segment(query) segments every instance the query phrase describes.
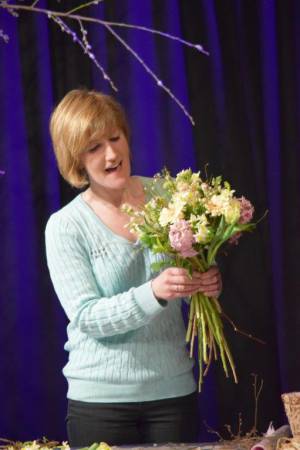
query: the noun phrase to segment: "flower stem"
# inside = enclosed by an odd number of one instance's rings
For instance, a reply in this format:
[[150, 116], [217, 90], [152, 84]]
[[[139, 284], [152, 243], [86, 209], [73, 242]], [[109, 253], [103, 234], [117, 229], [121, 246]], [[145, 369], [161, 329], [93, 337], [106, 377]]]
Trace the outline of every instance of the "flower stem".
[[194, 308], [195, 297], [194, 294], [191, 298], [191, 300], [189, 314], [188, 326], [186, 336], [186, 342], [189, 342], [191, 338], [192, 328], [193, 324]]

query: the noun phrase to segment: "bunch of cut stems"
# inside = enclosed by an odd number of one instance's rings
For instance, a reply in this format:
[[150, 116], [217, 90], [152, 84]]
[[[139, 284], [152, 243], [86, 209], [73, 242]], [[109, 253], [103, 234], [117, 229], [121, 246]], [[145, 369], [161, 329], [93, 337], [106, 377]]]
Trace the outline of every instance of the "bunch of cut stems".
[[[191, 301], [190, 305], [188, 326], [186, 336], [186, 342], [190, 344], [190, 357], [192, 358], [194, 353], [195, 339], [198, 338], [198, 354], [199, 374], [198, 391], [200, 392], [203, 381], [203, 377], [205, 377], [213, 360], [217, 360], [220, 355], [220, 357], [226, 377], [229, 377], [229, 368], [231, 371], [235, 382], [238, 382], [233, 358], [223, 331], [222, 310], [217, 298], [209, 297], [199, 292], [191, 296]], [[198, 258], [193, 258], [193, 262], [197, 264], [197, 270], [204, 271], [203, 265]]]

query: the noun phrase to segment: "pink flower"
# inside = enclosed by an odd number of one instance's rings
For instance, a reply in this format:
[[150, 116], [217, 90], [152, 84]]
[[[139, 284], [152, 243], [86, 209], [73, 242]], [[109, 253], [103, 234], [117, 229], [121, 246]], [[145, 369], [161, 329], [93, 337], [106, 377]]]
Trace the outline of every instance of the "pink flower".
[[243, 196], [238, 199], [240, 203], [240, 217], [239, 222], [240, 224], [244, 224], [250, 222], [253, 216], [254, 210], [254, 208], [250, 201], [245, 198]]
[[197, 251], [193, 249], [192, 245], [195, 241], [192, 230], [191, 230], [190, 226], [187, 221], [183, 220], [179, 220], [170, 226], [169, 237], [170, 243], [173, 248], [183, 257], [192, 257], [197, 255]]
[[[250, 201], [245, 198], [243, 196], [238, 199], [240, 203], [240, 217], [238, 223], [241, 224], [245, 224], [251, 221], [254, 212], [254, 208]], [[242, 232], [237, 232], [229, 239], [229, 243], [233, 245], [238, 245], [239, 240], [242, 234]]]

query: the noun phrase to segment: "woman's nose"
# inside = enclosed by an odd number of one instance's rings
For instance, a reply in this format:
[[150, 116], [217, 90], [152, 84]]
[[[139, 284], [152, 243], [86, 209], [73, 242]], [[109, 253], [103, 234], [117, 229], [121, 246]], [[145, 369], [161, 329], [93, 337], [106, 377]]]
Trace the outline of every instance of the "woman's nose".
[[116, 158], [117, 154], [117, 152], [111, 142], [108, 142], [106, 146], [106, 158], [109, 160], [114, 160]]

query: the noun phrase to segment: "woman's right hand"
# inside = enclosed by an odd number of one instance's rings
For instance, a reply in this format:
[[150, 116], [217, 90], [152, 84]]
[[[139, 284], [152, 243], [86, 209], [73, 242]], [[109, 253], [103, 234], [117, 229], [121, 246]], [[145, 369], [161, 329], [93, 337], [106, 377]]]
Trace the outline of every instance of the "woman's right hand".
[[[156, 298], [163, 299], [168, 301], [192, 295], [200, 291], [204, 291], [207, 286], [207, 277], [203, 276], [206, 273], [194, 272], [191, 279], [188, 274], [188, 270], [181, 268], [167, 268], [152, 280], [152, 289]], [[216, 283], [219, 272], [217, 268], [214, 268], [215, 271], [210, 278], [215, 277]]]

